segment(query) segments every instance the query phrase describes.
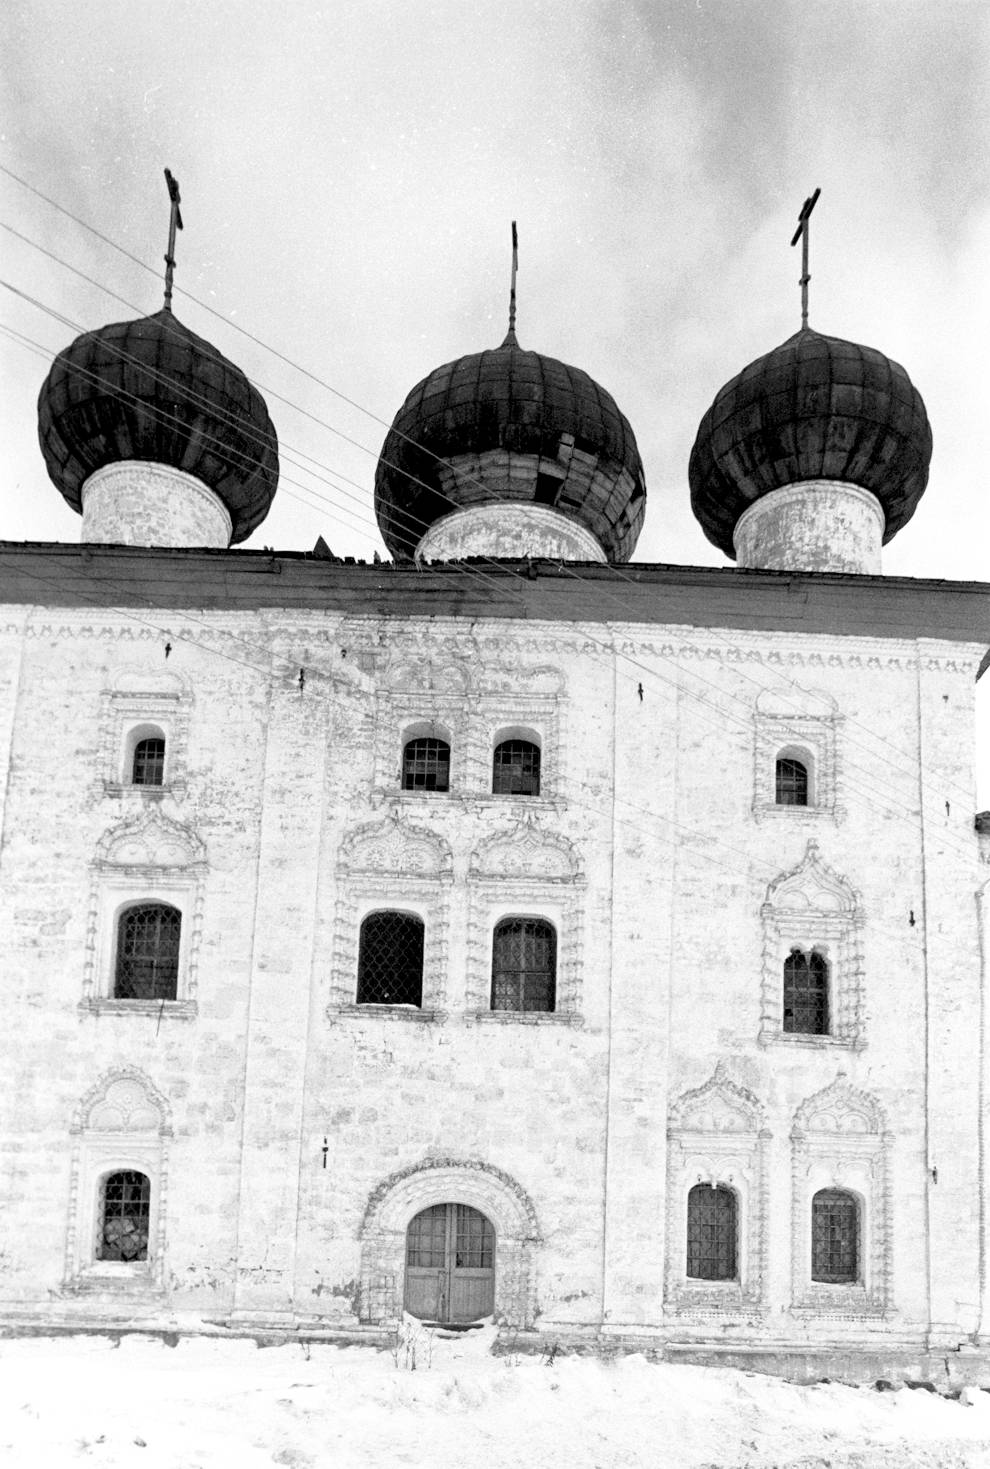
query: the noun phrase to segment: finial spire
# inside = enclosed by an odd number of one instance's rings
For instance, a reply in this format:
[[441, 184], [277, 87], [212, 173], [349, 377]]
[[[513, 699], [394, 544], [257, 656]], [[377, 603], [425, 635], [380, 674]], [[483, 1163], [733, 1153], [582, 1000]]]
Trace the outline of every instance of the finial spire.
[[518, 268], [518, 242], [516, 221], [512, 221], [511, 227], [512, 245], [512, 255], [508, 333], [501, 346], [518, 346], [515, 330], [516, 316], [516, 280]]
[[800, 279], [802, 308], [802, 329], [808, 329], [808, 285], [810, 280], [809, 267], [809, 250], [810, 216], [821, 193], [821, 188], [816, 188], [812, 196], [806, 199], [800, 211], [798, 227], [791, 241], [793, 247], [801, 238], [802, 242], [802, 275]]
[[175, 263], [174, 254], [176, 229], [182, 229], [183, 225], [179, 207], [181, 201], [178, 182], [166, 166], [164, 173], [171, 203], [169, 236], [167, 252], [164, 258], [166, 264], [164, 302], [165, 309], [171, 310], [171, 306]]

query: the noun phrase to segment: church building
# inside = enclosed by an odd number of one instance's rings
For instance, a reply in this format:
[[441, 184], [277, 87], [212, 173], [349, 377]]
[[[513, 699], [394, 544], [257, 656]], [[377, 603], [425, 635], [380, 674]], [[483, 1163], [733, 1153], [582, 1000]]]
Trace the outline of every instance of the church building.
[[165, 309], [83, 334], [57, 356], [39, 394], [40, 447], [53, 485], [82, 516], [81, 543], [0, 545], [0, 902], [7, 1037], [0, 1105], [0, 1323], [5, 1329], [117, 1327], [381, 1340], [404, 1315], [457, 1326], [492, 1316], [523, 1341], [646, 1347], [682, 1360], [978, 1359], [990, 1336], [985, 1121], [989, 1050], [984, 957], [990, 836], [975, 818], [974, 692], [990, 648], [990, 587], [882, 576], [880, 548], [908, 523], [925, 489], [933, 441], [923, 402], [904, 368], [878, 351], [805, 327], [730, 378], [700, 419], [684, 487], [702, 531], [727, 556], [723, 569], [632, 563], [648, 502], [634, 431], [609, 393], [586, 373], [507, 338], [428, 372], [399, 407], [376, 468], [375, 510], [390, 560], [364, 565], [328, 553], [236, 549], [263, 521], [278, 487], [278, 445], [264, 400], [242, 372]]

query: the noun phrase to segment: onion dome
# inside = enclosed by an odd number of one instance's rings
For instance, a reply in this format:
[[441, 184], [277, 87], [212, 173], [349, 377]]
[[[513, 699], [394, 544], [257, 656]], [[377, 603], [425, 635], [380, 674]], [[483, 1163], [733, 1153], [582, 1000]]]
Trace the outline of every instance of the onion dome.
[[121, 460], [147, 461], [173, 467], [197, 478], [217, 495], [231, 516], [233, 542], [243, 541], [265, 517], [274, 495], [278, 477], [277, 438], [263, 399], [241, 371], [210, 344], [189, 330], [166, 308], [147, 318], [109, 325], [80, 336], [56, 357], [39, 397], [39, 438], [49, 475], [71, 507], [81, 512], [83, 483], [97, 470]]
[[472, 354], [438, 367], [412, 389], [386, 437], [376, 473], [375, 508], [382, 536], [395, 558], [409, 558], [428, 527], [460, 508], [512, 502], [547, 506], [584, 525], [595, 537], [610, 561], [627, 561], [635, 546], [645, 513], [645, 479], [632, 428], [609, 394], [585, 372], [538, 353], [521, 349], [512, 330], [499, 348]]
[[911, 517], [926, 486], [933, 441], [924, 403], [903, 368], [876, 350], [804, 328], [768, 354], [753, 362], [721, 389], [700, 425], [688, 465], [692, 508], [708, 539], [734, 559], [733, 532], [740, 517], [757, 499], [788, 485], [806, 481], [838, 481], [852, 484], [875, 495], [885, 515], [884, 542], [888, 541]]

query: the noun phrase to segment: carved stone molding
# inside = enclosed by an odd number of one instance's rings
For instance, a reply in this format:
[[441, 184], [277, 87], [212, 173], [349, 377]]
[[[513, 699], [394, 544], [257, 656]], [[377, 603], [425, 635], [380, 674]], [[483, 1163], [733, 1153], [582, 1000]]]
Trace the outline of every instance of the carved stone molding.
[[[753, 811], [758, 820], [775, 819], [795, 826], [824, 814], [838, 818], [845, 814], [836, 797], [840, 784], [838, 735], [843, 722], [833, 698], [827, 693], [791, 685], [786, 688], [764, 689], [757, 697], [754, 716], [754, 786]], [[776, 800], [776, 761], [782, 757], [798, 759], [805, 765], [809, 779], [808, 802], [806, 806], [779, 805]]]
[[[892, 1141], [883, 1109], [872, 1095], [852, 1087], [841, 1071], [832, 1083], [805, 1100], [797, 1110], [791, 1130], [792, 1166], [792, 1311], [813, 1316], [870, 1317], [885, 1314], [893, 1308], [892, 1271], [893, 1248], [890, 1161]], [[840, 1189], [855, 1196], [859, 1214], [859, 1281], [846, 1284], [830, 1284], [811, 1280], [812, 1199], [822, 1189]]]
[[[137, 816], [106, 831], [98, 843], [92, 864], [84, 956], [83, 991], [79, 1009], [89, 1013], [109, 1012], [186, 1019], [196, 1015], [206, 876], [208, 869], [205, 845], [191, 828], [166, 816], [156, 804], [143, 808]], [[112, 995], [119, 915], [125, 908], [142, 900], [167, 902], [181, 912], [180, 951], [177, 997], [175, 1001], [119, 1000]]]
[[[140, 1069], [128, 1065], [109, 1069], [81, 1099], [74, 1111], [70, 1127], [72, 1150], [63, 1289], [66, 1293], [101, 1292], [146, 1294], [164, 1289], [169, 1142], [172, 1136], [171, 1110], [166, 1098]], [[133, 1169], [146, 1175], [152, 1188], [147, 1260], [129, 1263], [100, 1261], [97, 1257], [102, 1182], [109, 1174]]]
[[559, 833], [545, 831], [528, 816], [507, 831], [495, 832], [478, 844], [468, 860], [467, 1010], [481, 1020], [491, 1015], [492, 947], [494, 928], [502, 919], [512, 916], [543, 918], [553, 923], [557, 934], [556, 1011], [542, 1018], [576, 1021], [580, 1015], [583, 980], [583, 943], [585, 877], [576, 845]]
[[[708, 1082], [681, 1095], [670, 1107], [668, 1125], [667, 1204], [665, 1303], [668, 1312], [689, 1317], [728, 1316], [751, 1317], [768, 1309], [769, 1149], [770, 1138], [764, 1109], [751, 1091], [733, 1081], [724, 1062], [720, 1061]], [[730, 1281], [693, 1280], [686, 1275], [688, 1194], [696, 1184], [724, 1185], [734, 1192], [737, 1204], [737, 1279]]]
[[[803, 861], [793, 870], [778, 877], [770, 885], [760, 911], [763, 930], [763, 953], [759, 1041], [762, 1046], [779, 1040], [790, 1044], [841, 1045], [857, 1049], [865, 1047], [865, 968], [862, 941], [866, 915], [853, 888], [821, 860], [817, 841], [809, 840]], [[792, 946], [820, 952], [828, 963], [830, 1028], [828, 1036], [783, 1033], [783, 978], [785, 961]]]
[[496, 1238], [495, 1267], [495, 1318], [523, 1328], [532, 1325], [536, 1309], [534, 1254], [541, 1237], [535, 1209], [527, 1193], [505, 1171], [479, 1161], [436, 1156], [401, 1169], [379, 1184], [370, 1196], [360, 1229], [361, 1249], [360, 1319], [380, 1325], [396, 1320], [402, 1312], [406, 1231], [416, 1214], [438, 1203], [461, 1203], [481, 1211], [494, 1227]]
[[[128, 668], [117, 671], [111, 686], [101, 696], [100, 729], [100, 770], [97, 782], [98, 790], [117, 797], [127, 796], [137, 800], [160, 799], [164, 794], [181, 800], [187, 789], [187, 749], [192, 696], [184, 680], [178, 675], [166, 672], [154, 674], [140, 668]], [[145, 725], [161, 729], [166, 742], [165, 781], [162, 786], [133, 786], [127, 765], [128, 733]]]

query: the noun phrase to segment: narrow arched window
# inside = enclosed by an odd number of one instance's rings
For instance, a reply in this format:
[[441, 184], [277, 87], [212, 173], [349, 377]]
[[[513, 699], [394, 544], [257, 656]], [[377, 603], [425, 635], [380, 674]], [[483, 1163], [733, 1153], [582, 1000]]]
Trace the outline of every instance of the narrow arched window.
[[541, 754], [540, 747], [531, 741], [520, 739], [507, 739], [498, 744], [494, 749], [492, 788], [494, 794], [538, 796], [540, 792], [540, 774]]
[[150, 1212], [150, 1181], [146, 1175], [131, 1169], [110, 1174], [102, 1182], [100, 1193], [100, 1218], [96, 1254], [98, 1260], [130, 1263], [147, 1261]]
[[410, 913], [385, 911], [369, 914], [361, 923], [358, 965], [357, 1004], [405, 1005], [421, 1007], [424, 951], [424, 925], [421, 919]]
[[798, 948], [793, 948], [784, 963], [783, 1028], [784, 1033], [823, 1035], [829, 1034], [828, 963], [824, 956], [816, 951], [806, 954]]
[[836, 1189], [824, 1189], [815, 1194], [812, 1203], [812, 1280], [827, 1283], [855, 1283], [859, 1278], [859, 1203], [852, 1194]]
[[176, 1000], [180, 944], [181, 914], [175, 907], [161, 903], [145, 903], [126, 908], [118, 921], [114, 990], [114, 997], [119, 999]]
[[722, 1185], [698, 1184], [690, 1190], [687, 1203], [687, 1254], [686, 1275], [690, 1278], [710, 1280], [729, 1280], [737, 1278], [737, 1205], [734, 1190]]
[[402, 786], [403, 790], [415, 790], [445, 792], [449, 790], [450, 746], [443, 740], [427, 737], [418, 737], [407, 741], [403, 753]]
[[776, 760], [776, 805], [808, 806], [809, 786], [807, 766], [799, 759], [788, 757], [781, 757]]
[[542, 919], [511, 917], [501, 921], [495, 928], [493, 936], [492, 985], [491, 1010], [553, 1012], [555, 1008], [556, 964], [556, 932], [552, 924]]
[[152, 786], [161, 786], [164, 780], [165, 740], [160, 737], [148, 737], [140, 740], [135, 744], [131, 772], [133, 785]]

